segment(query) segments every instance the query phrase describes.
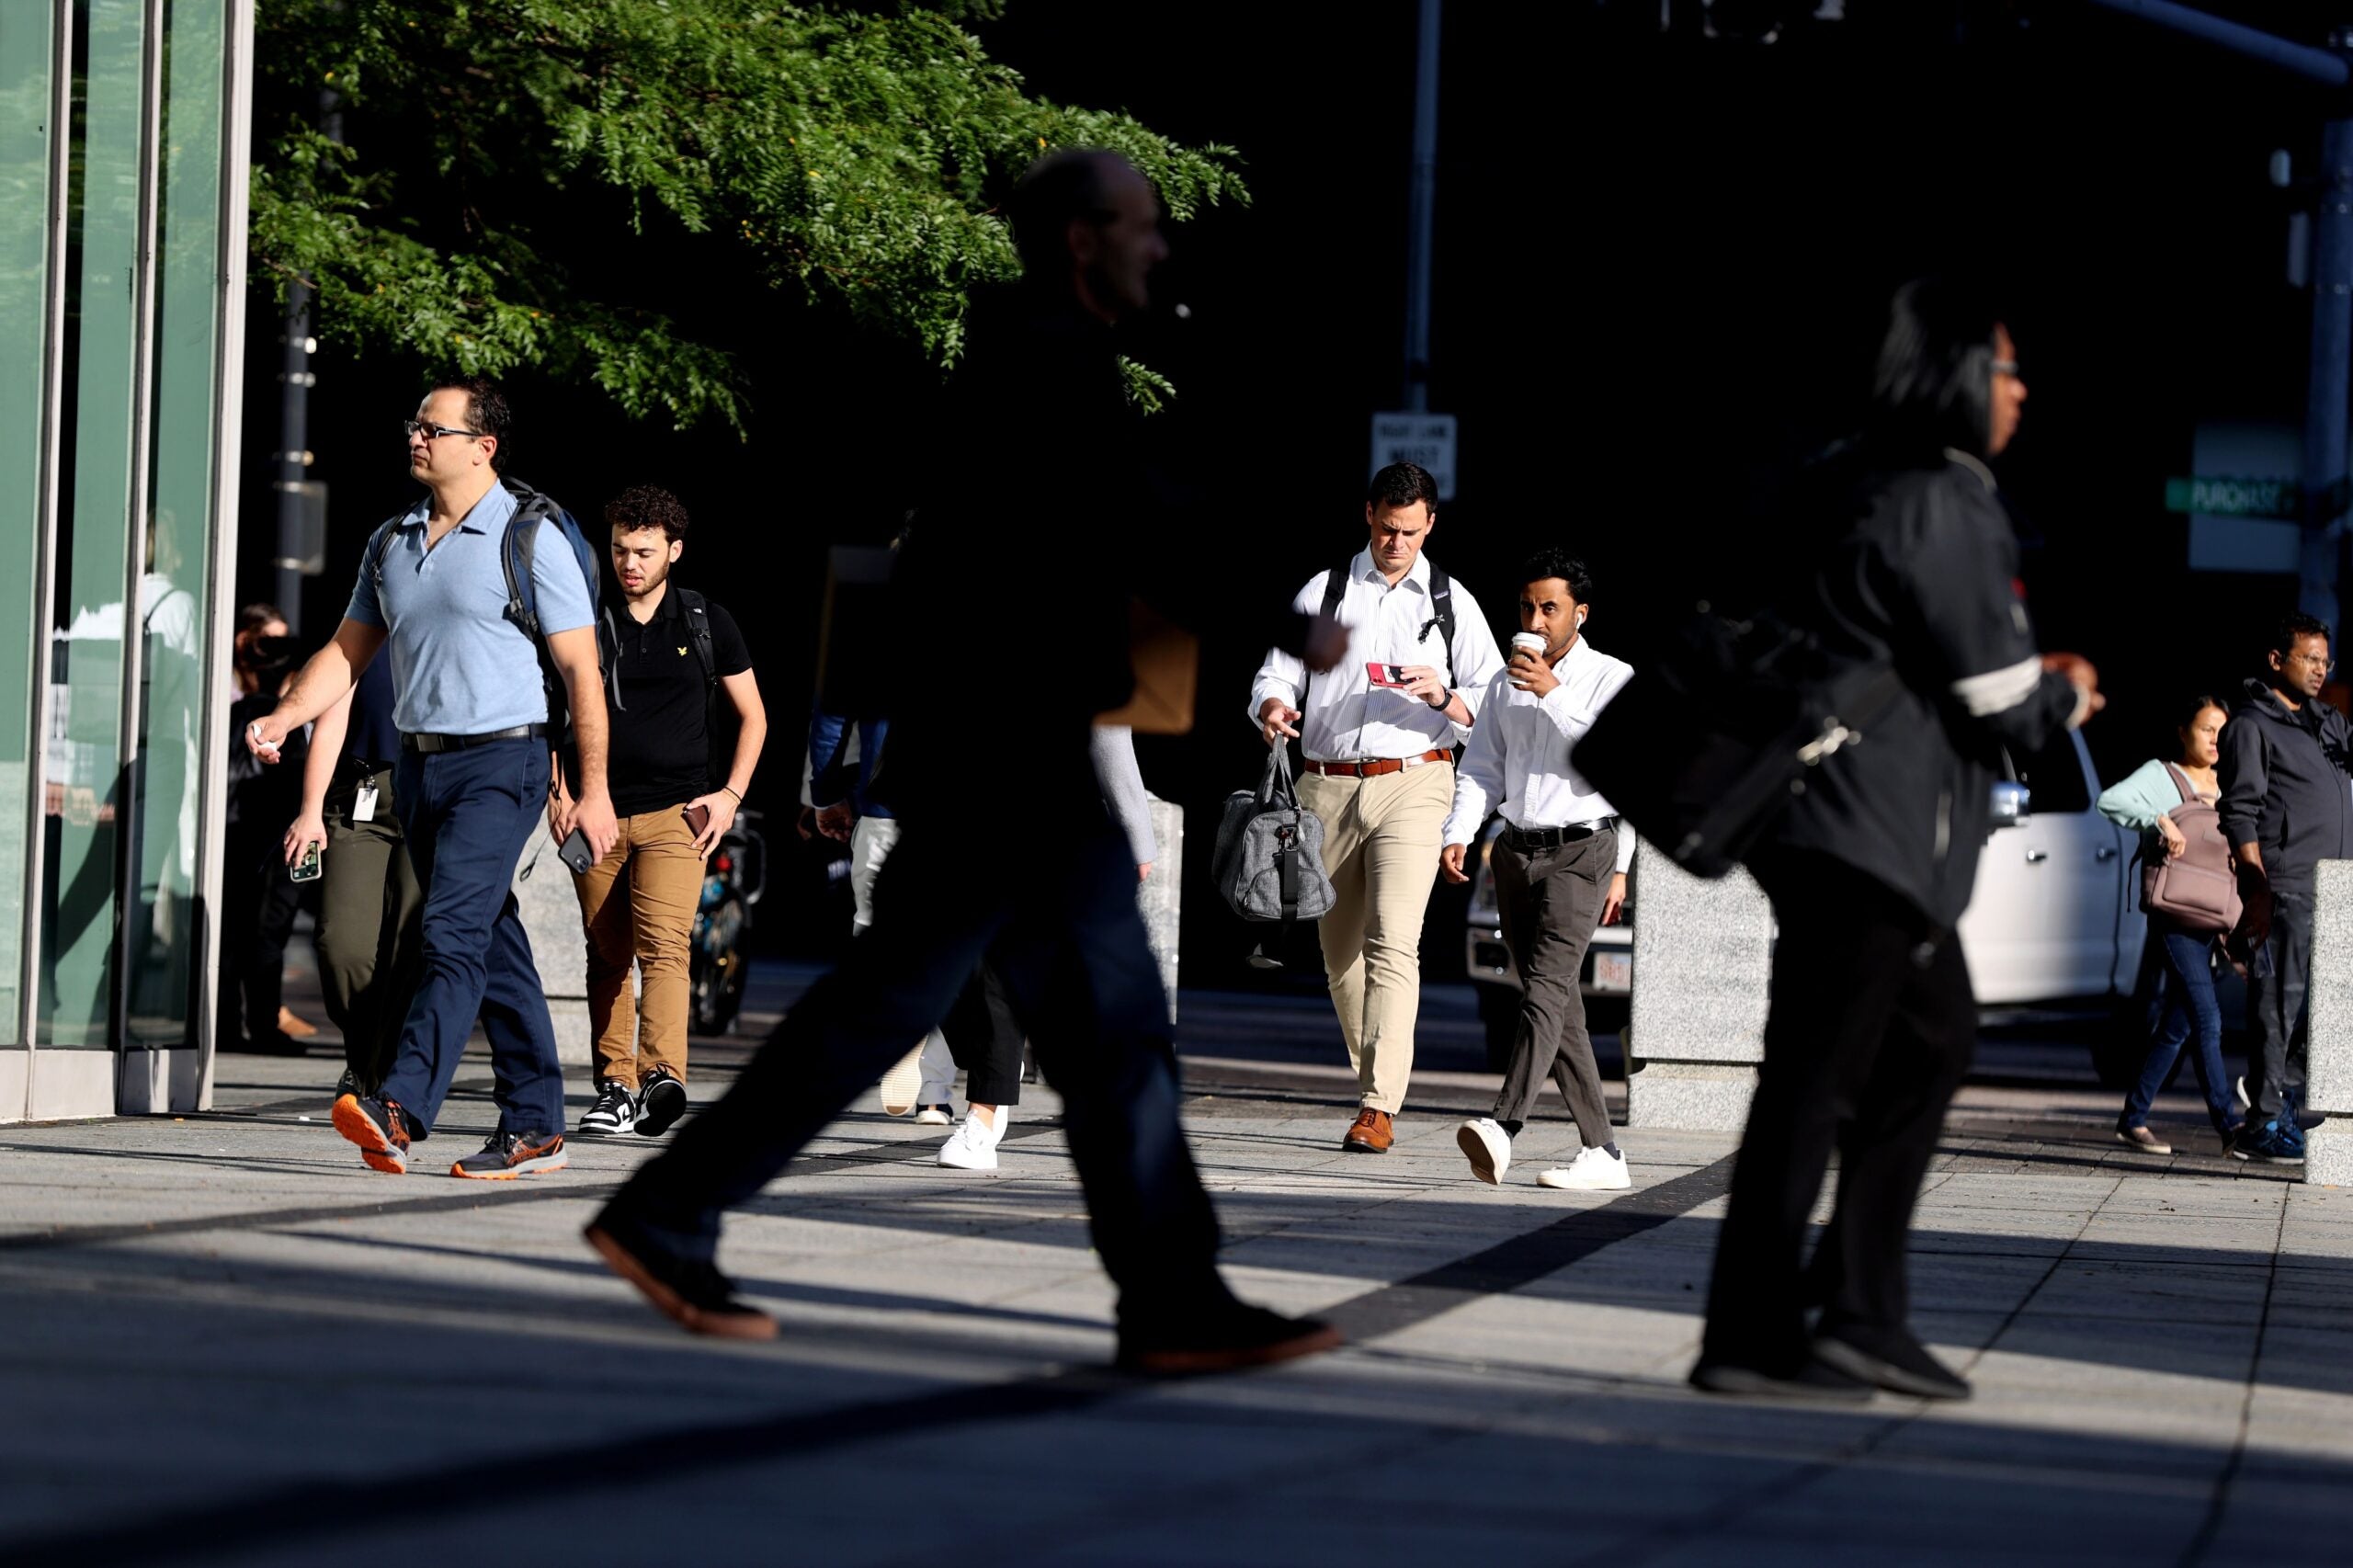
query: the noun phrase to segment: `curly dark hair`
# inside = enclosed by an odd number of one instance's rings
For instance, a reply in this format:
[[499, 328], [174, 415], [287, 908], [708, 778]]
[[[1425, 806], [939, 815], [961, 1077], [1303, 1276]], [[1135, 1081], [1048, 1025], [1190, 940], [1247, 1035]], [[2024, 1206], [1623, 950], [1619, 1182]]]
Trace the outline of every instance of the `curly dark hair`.
[[1568, 585], [1572, 597], [1579, 605], [1591, 603], [1593, 588], [1591, 574], [1584, 562], [1561, 547], [1552, 546], [1538, 551], [1522, 564], [1517, 579], [1521, 585], [1553, 578], [1561, 579]]
[[608, 503], [603, 512], [607, 525], [627, 532], [659, 528], [673, 543], [683, 540], [688, 528], [688, 515], [682, 502], [671, 493], [655, 485], [637, 485], [625, 490]]
[[427, 396], [443, 390], [462, 391], [468, 397], [466, 428], [478, 435], [494, 437], [496, 442], [490, 458], [493, 472], [503, 475], [506, 469], [510, 447], [511, 409], [498, 384], [484, 376], [451, 375], [435, 380], [426, 392]]

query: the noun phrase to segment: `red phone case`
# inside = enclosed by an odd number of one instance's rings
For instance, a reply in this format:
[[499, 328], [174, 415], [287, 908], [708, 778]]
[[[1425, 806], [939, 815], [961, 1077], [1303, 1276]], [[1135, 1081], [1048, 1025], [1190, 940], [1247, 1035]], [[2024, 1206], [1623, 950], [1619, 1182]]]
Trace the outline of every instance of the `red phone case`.
[[1376, 687], [1399, 687], [1406, 685], [1404, 681], [1392, 676], [1392, 672], [1402, 670], [1401, 666], [1380, 661], [1368, 661], [1368, 667], [1370, 683]]

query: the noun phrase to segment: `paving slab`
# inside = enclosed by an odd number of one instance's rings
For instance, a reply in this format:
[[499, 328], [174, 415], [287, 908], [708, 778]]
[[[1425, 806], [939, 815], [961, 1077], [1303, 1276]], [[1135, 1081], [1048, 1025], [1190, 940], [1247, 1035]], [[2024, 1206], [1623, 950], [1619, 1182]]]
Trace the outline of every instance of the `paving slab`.
[[[1251, 1300], [1334, 1316], [1353, 1336], [1339, 1353], [1245, 1377], [1151, 1385], [1108, 1375], [1112, 1314], [1051, 1092], [1026, 1094], [995, 1174], [943, 1171], [930, 1158], [944, 1133], [854, 1107], [730, 1224], [722, 1261], [785, 1331], [768, 1346], [695, 1342], [654, 1317], [579, 1244], [578, 1228], [654, 1144], [575, 1142], [567, 1172], [498, 1188], [366, 1171], [325, 1123], [331, 1060], [226, 1059], [220, 1109], [205, 1116], [0, 1129], [0, 1562], [312, 1563], [348, 1555], [357, 1530], [373, 1553], [438, 1562], [495, 1542], [567, 1563], [1299, 1563], [1366, 1550], [1391, 1560], [1626, 1563], [2340, 1562], [2353, 1508], [2353, 1199], [2204, 1156], [2133, 1157], [2048, 1090], [1969, 1090], [1921, 1195], [1913, 1269], [1916, 1327], [1978, 1390], [1960, 1407], [1891, 1398], [1841, 1410], [1711, 1401], [1687, 1388], [1734, 1141], [1723, 1133], [1627, 1130], [1633, 1191], [1556, 1194], [1533, 1178], [1574, 1153], [1574, 1132], [1549, 1108], [1523, 1136], [1502, 1187], [1472, 1180], [1451, 1134], [1493, 1090], [1471, 1073], [1418, 1083], [1389, 1156], [1340, 1153], [1351, 1099], [1344, 1068], [1190, 1062], [1187, 1124], [1224, 1223], [1229, 1276]], [[465, 1153], [493, 1121], [485, 1064], [470, 1059], [430, 1154]], [[698, 1057], [698, 1094], [722, 1088], [741, 1051]]]

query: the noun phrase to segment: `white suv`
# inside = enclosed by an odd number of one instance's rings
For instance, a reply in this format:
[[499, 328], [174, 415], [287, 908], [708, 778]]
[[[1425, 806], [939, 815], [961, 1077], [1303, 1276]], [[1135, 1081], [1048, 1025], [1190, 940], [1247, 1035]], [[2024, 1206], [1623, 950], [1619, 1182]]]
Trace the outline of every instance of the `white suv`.
[[[1973, 990], [1981, 1006], [2002, 1006], [2127, 995], [2133, 988], [2145, 933], [2145, 919], [2130, 885], [2136, 836], [2109, 822], [2094, 809], [2099, 785], [2081, 734], [2070, 731], [2040, 753], [2013, 765], [1995, 790], [1997, 823], [1981, 854], [1972, 902], [1959, 926]], [[1497, 918], [1495, 881], [1486, 861], [1500, 820], [1483, 833], [1466, 933], [1466, 968], [1479, 992], [1491, 1065], [1501, 1069], [1518, 1014], [1518, 980]], [[1632, 897], [1620, 924], [1597, 930], [1581, 979], [1591, 1028], [1599, 1034], [1622, 1026], [1632, 983]], [[1639, 897], [1639, 862], [1631, 883]]]

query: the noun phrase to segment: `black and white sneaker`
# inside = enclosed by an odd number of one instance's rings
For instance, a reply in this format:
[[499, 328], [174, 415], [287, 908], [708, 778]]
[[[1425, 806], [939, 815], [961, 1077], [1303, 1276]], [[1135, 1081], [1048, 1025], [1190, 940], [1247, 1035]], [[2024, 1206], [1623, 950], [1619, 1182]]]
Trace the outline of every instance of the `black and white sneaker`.
[[583, 1117], [577, 1130], [579, 1136], [589, 1137], [616, 1135], [629, 1131], [639, 1122], [639, 1108], [636, 1099], [629, 1089], [616, 1082], [608, 1082], [601, 1085], [597, 1101]]
[[642, 1081], [635, 1130], [640, 1135], [654, 1137], [666, 1131], [688, 1108], [688, 1095], [684, 1084], [664, 1067], [654, 1067]]

